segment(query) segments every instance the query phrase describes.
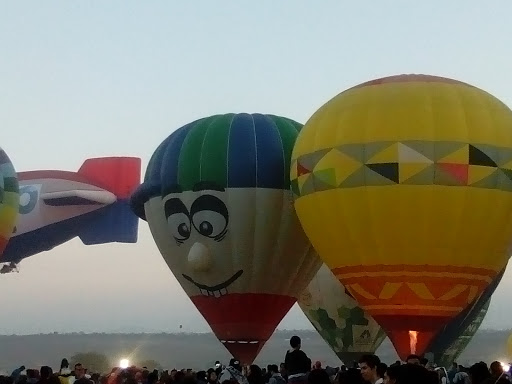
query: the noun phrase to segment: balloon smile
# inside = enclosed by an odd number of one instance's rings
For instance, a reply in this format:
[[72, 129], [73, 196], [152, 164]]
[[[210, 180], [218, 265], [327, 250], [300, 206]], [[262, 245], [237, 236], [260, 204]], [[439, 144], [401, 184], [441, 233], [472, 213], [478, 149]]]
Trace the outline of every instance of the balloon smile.
[[183, 274], [182, 275], [185, 279], [189, 281], [197, 287], [200, 291], [201, 295], [206, 296], [213, 297], [217, 298], [228, 294], [227, 288], [234, 282], [243, 274], [243, 270], [240, 270], [231, 277], [224, 282], [213, 286], [208, 286], [197, 282], [193, 280], [190, 276]]

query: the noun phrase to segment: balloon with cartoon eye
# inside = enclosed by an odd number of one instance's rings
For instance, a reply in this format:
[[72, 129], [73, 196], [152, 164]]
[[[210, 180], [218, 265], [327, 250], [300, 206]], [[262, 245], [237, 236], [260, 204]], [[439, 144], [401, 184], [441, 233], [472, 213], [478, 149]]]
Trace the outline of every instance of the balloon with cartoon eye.
[[201, 235], [218, 240], [221, 239], [227, 227], [229, 218], [228, 211], [224, 203], [217, 197], [210, 195], [202, 195], [195, 200], [191, 208], [192, 222], [194, 227]]
[[227, 221], [225, 217], [220, 214], [216, 212], [210, 211], [203, 211], [196, 213], [193, 217], [193, 225], [201, 235], [206, 236], [211, 238], [215, 238], [222, 234], [227, 225]]
[[148, 222], [154, 239], [166, 263], [188, 296], [211, 327], [215, 335], [236, 359], [250, 365], [266, 342], [320, 267], [321, 262], [300, 224], [294, 209], [290, 185], [289, 169], [292, 148], [302, 125], [288, 118], [266, 114], [229, 113], [206, 117], [192, 122], [176, 130], [161, 143], [149, 161], [144, 182], [131, 197], [131, 206], [135, 213]]
[[171, 234], [173, 236], [177, 243], [181, 243], [190, 237], [191, 225], [190, 220], [187, 209], [181, 200], [175, 198], [168, 200], [165, 204], [165, 213], [167, 220], [168, 227]]

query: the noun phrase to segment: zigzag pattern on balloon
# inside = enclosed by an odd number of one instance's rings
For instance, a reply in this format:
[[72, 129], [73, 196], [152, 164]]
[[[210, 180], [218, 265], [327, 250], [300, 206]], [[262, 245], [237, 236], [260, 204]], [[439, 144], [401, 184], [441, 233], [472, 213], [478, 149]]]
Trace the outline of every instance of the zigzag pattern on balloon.
[[[419, 266], [389, 265], [376, 265], [374, 266], [356, 266], [335, 268], [333, 272], [362, 307], [374, 315], [392, 315], [399, 306], [402, 313], [407, 312], [414, 314], [421, 312], [431, 316], [444, 316], [448, 313], [456, 314], [462, 311], [466, 305], [472, 302], [478, 295], [493, 279], [492, 271], [480, 268], [459, 267], [424, 265]], [[363, 274], [365, 279], [361, 280]]]
[[302, 196], [320, 191], [341, 188], [351, 188], [365, 186], [420, 185], [467, 186], [478, 188], [494, 189], [512, 192], [512, 149], [485, 145], [443, 141], [426, 141], [412, 140], [396, 142], [387, 141], [362, 144], [348, 144], [320, 150], [301, 156], [292, 163], [291, 174], [291, 186], [295, 195]]

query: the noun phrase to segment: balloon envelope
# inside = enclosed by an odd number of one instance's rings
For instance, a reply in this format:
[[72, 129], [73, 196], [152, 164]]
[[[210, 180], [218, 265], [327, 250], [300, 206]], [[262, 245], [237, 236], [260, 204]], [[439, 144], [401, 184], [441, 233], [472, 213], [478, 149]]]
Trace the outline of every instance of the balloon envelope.
[[500, 283], [506, 268], [497, 276], [497, 277], [486, 289], [480, 297], [452, 320], [434, 337], [427, 350], [433, 357], [428, 359], [440, 366], [449, 367], [460, 356], [478, 330], [485, 317], [490, 304], [492, 295]]
[[298, 304], [317, 331], [342, 361], [347, 365], [353, 361], [358, 361], [363, 354], [373, 354], [386, 337], [385, 333], [372, 317], [368, 316], [364, 311], [346, 291], [344, 287], [324, 263], [299, 299]]
[[19, 190], [16, 172], [11, 161], [5, 152], [0, 147], [0, 256], [1, 256], [11, 236], [15, 225], [18, 212], [19, 200]]
[[234, 356], [245, 363], [250, 364], [322, 264], [303, 231], [294, 210], [293, 199], [289, 186], [289, 167], [291, 152], [301, 125], [287, 118], [258, 114], [227, 114], [213, 116], [193, 122], [175, 131], [157, 148], [148, 166], [144, 183], [132, 197], [132, 207], [139, 216], [146, 219], [161, 253], [172, 272], [219, 339]]
[[291, 176], [296, 210], [305, 231], [320, 256], [361, 305], [386, 331], [403, 360], [410, 352], [423, 353], [434, 334], [478, 297], [504, 267], [508, 259], [512, 234], [512, 111], [496, 98], [477, 88], [455, 80], [423, 75], [402, 75], [368, 82], [343, 92], [321, 107], [309, 120], [299, 135], [292, 156]]

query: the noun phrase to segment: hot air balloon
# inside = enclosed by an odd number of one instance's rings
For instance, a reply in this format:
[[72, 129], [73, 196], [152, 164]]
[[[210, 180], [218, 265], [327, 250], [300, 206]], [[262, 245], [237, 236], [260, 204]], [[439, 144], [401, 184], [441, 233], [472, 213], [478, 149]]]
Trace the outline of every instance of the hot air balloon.
[[509, 257], [512, 233], [512, 111], [495, 97], [475, 87], [455, 80], [425, 75], [401, 75], [371, 81], [342, 92], [324, 105], [312, 116], [299, 134], [292, 154], [291, 177], [297, 213], [307, 235], [323, 260], [359, 303], [386, 331], [402, 359], [412, 352], [423, 353], [434, 335], [479, 296], [505, 266]]
[[18, 212], [19, 202], [19, 190], [16, 172], [7, 154], [0, 148], [0, 257], [7, 245], [13, 231], [15, 225]]
[[449, 367], [460, 356], [478, 330], [487, 313], [491, 300], [492, 295], [498, 286], [502, 278], [506, 267], [489, 286], [485, 290], [481, 296], [471, 305], [453, 319], [435, 336], [429, 346], [426, 350], [429, 351], [430, 356], [429, 360], [435, 362], [438, 366]]
[[344, 363], [349, 363], [353, 361], [358, 361], [363, 354], [373, 354], [387, 336], [378, 324], [359, 307], [355, 301], [328, 268], [324, 263], [298, 300], [298, 304], [306, 316], [321, 336]]
[[302, 229], [294, 210], [289, 177], [289, 168], [291, 152], [301, 125], [287, 118], [260, 114], [225, 114], [204, 118], [188, 124], [172, 133], [155, 151], [148, 166], [143, 185], [132, 195], [132, 206], [137, 215], [147, 221], [157, 246], [174, 275], [219, 339], [235, 358], [247, 364], [251, 363], [275, 329], [321, 266], [321, 262]]

